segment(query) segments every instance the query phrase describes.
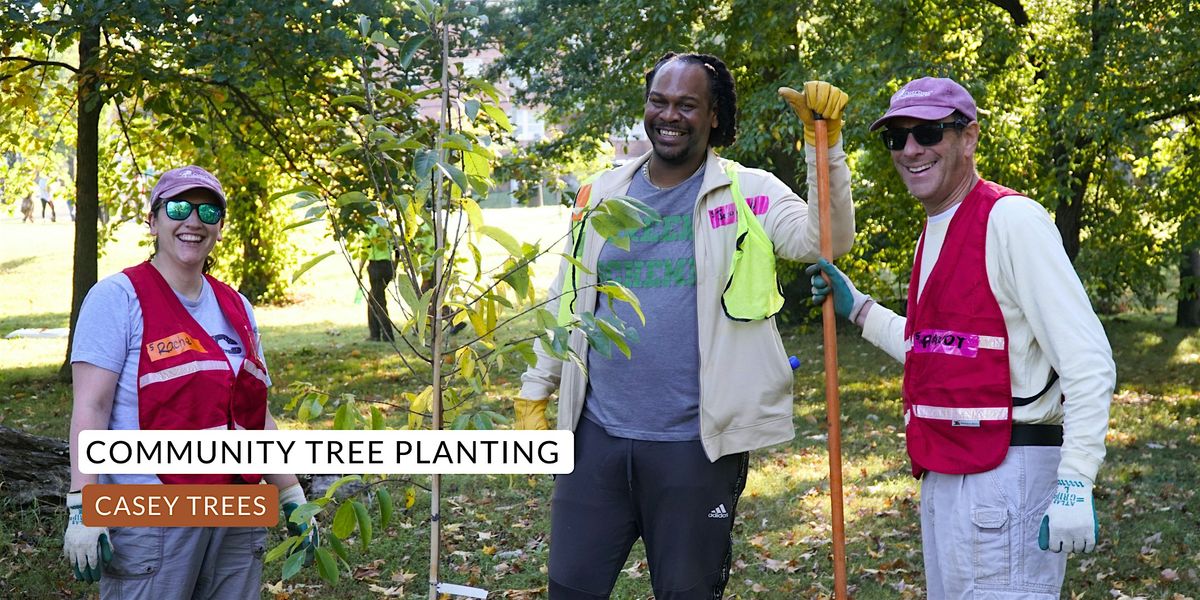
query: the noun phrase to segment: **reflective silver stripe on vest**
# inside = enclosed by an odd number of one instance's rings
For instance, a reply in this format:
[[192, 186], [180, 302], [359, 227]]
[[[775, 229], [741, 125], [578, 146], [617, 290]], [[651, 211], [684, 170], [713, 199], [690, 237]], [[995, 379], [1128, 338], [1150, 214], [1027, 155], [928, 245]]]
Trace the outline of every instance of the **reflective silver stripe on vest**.
[[959, 421], [1008, 420], [1009, 408], [1005, 407], [981, 408], [960, 408], [923, 405], [913, 405], [913, 413], [916, 417], [928, 419]]
[[203, 371], [227, 371], [230, 367], [226, 361], [194, 361], [152, 373], [148, 373], [140, 377], [138, 381], [139, 389], [155, 383], [163, 382]]
[[259, 380], [265, 385], [269, 385], [267, 375], [249, 360], [245, 360], [242, 364], [241, 368]]
[[993, 336], [981, 336], [979, 338], [979, 349], [1004, 350], [1005, 348], [1005, 342], [1003, 337]]

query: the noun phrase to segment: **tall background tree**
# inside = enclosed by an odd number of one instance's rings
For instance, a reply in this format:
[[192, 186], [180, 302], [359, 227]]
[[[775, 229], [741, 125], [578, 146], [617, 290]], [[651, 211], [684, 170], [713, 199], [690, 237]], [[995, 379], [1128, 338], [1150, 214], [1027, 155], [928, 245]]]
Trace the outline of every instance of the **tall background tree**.
[[641, 109], [641, 72], [666, 50], [694, 50], [723, 56], [739, 81], [739, 138], [725, 154], [745, 163], [769, 169], [800, 190], [802, 155], [792, 142], [800, 136], [774, 89], [815, 78], [830, 79], [851, 94], [846, 136], [853, 172], [860, 239], [846, 266], [883, 298], [902, 298], [912, 256], [912, 237], [924, 218], [893, 172], [887, 152], [866, 129], [902, 82], [923, 75], [954, 77], [969, 88], [980, 106], [984, 134], [979, 163], [982, 175], [1013, 186], [1042, 202], [1054, 216], [1065, 246], [1099, 308], [1113, 312], [1136, 303], [1152, 307], [1181, 274], [1180, 308], [1195, 307], [1194, 261], [1180, 259], [1196, 248], [1195, 183], [1181, 174], [1194, 172], [1200, 156], [1181, 150], [1196, 144], [1200, 97], [1194, 77], [1199, 61], [1193, 34], [1200, 26], [1200, 12], [1180, 0], [1131, 3], [1096, 0], [1043, 3], [997, 0], [989, 2], [891, 0], [802, 3], [773, 0], [675, 0], [649, 4], [620, 0], [581, 1], [518, 0], [493, 6], [492, 28], [504, 53], [499, 66], [527, 81], [522, 100], [551, 107], [548, 116], [569, 127], [560, 147], [632, 126]]
[[[0, 66], [0, 101], [6, 110], [49, 98], [70, 99], [68, 112], [75, 113], [74, 166], [76, 215], [71, 318], [72, 329], [85, 294], [96, 281], [100, 215], [110, 210], [141, 219], [148, 187], [157, 173], [178, 163], [207, 159], [219, 177], [233, 182], [230, 232], [241, 255], [227, 264], [240, 270], [230, 278], [255, 300], [277, 300], [284, 294], [289, 253], [281, 232], [285, 224], [280, 214], [262, 205], [271, 187], [290, 183], [276, 180], [315, 167], [311, 149], [320, 130], [306, 126], [320, 118], [345, 71], [340, 64], [349, 53], [346, 35], [358, 14], [373, 14], [380, 3], [361, 1], [333, 3], [249, 3], [232, 0], [211, 0], [198, 2], [164, 1], [103, 2], [99, 1], [7, 2], [0, 14], [0, 30], [5, 31]], [[9, 132], [24, 130], [24, 123], [10, 120], [0, 127]], [[115, 176], [101, 177], [100, 165], [117, 167]], [[69, 378], [69, 359], [59, 373]], [[125, 186], [101, 188], [102, 183]]]

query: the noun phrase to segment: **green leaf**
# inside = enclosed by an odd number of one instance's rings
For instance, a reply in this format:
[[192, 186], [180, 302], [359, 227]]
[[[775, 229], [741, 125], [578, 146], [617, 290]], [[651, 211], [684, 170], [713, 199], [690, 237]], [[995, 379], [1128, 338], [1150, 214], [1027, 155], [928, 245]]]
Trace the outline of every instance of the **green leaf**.
[[[324, 497], [329, 498], [333, 498], [338, 488], [339, 488], [347, 483], [354, 481], [362, 481], [362, 476], [355, 474], [343, 476], [334, 482], [325, 492]], [[339, 515], [341, 511], [339, 506]]]
[[305, 262], [294, 274], [291, 281], [294, 283], [306, 272], [312, 268], [317, 264], [335, 253], [334, 251], [330, 251], [317, 256]]
[[568, 254], [559, 253], [558, 255], [568, 262], [581, 272], [587, 274], [592, 274], [592, 270], [588, 269], [581, 261]]
[[335, 515], [332, 526], [332, 532], [334, 536], [344, 539], [348, 538], [354, 531], [357, 521], [355, 510], [350, 502], [343, 502], [339, 507]]
[[336, 410], [334, 420], [334, 430], [345, 430], [349, 428], [346, 427], [347, 413], [347, 405], [343, 404]]
[[298, 574], [302, 567], [305, 556], [305, 552], [297, 552], [290, 555], [285, 561], [282, 570], [282, 579], [287, 580]]
[[472, 418], [472, 422], [477, 430], [490, 430], [494, 429], [494, 425], [489, 414], [480, 412], [482, 413], [476, 413]]
[[429, 38], [429, 35], [417, 35], [409, 38], [404, 44], [400, 53], [400, 64], [407, 69], [414, 55]]
[[381, 410], [377, 406], [371, 405], [371, 430], [381, 430], [385, 429], [385, 425], [384, 416]]
[[481, 104], [479, 100], [474, 98], [470, 98], [464, 104], [464, 110], [469, 120], [473, 122], [476, 118], [481, 108]]
[[370, 38], [371, 41], [389, 48], [396, 49], [400, 48], [400, 45], [385, 32], [381, 30], [376, 30], [371, 33]]
[[357, 142], [348, 142], [343, 144], [329, 154], [330, 158], [336, 157], [346, 153], [355, 151], [360, 149], [361, 147]]
[[625, 338], [625, 334], [623, 328], [619, 328], [604, 317], [596, 319], [596, 323], [600, 330], [622, 353], [627, 359], [631, 358], [631, 350]]
[[318, 547], [315, 551], [315, 555], [318, 572], [321, 578], [331, 584], [337, 584], [339, 579], [339, 570], [335, 559], [328, 549]]
[[264, 562], [271, 562], [287, 555], [294, 548], [301, 543], [301, 536], [290, 536], [271, 549], [264, 557]]
[[521, 256], [521, 245], [512, 235], [503, 230], [493, 226], [484, 226], [479, 228], [480, 233], [492, 239], [502, 246], [512, 256]]
[[450, 425], [450, 429], [458, 431], [468, 429], [470, 417], [468, 414], [460, 414], [454, 419]]
[[635, 294], [625, 286], [615, 281], [610, 281], [597, 286], [597, 292], [607, 295], [610, 299], [627, 302], [633, 308], [638, 315], [643, 325], [645, 324], [645, 316], [640, 307], [640, 303]]
[[466, 193], [468, 185], [466, 174], [456, 166], [439, 160], [436, 164], [446, 176], [451, 179], [461, 192]]
[[414, 171], [418, 178], [423, 179], [428, 179], [433, 169], [438, 163], [438, 157], [436, 152], [431, 150], [427, 150], [417, 153], [414, 159]]
[[362, 191], [350, 191], [339, 195], [336, 201], [336, 204], [341, 207], [363, 204], [370, 204], [371, 202], [369, 198]]
[[413, 96], [405, 91], [399, 89], [387, 87], [380, 90], [381, 94], [397, 100], [405, 104], [411, 104], [413, 101]]
[[[466, 174], [471, 178], [473, 182], [477, 180], [485, 182], [490, 178], [492, 171], [492, 167], [488, 157], [484, 153], [473, 151], [463, 152], [463, 161]], [[476, 192], [481, 194], [487, 191], [485, 185], [483, 190], [476, 189]]]
[[366, 107], [366, 101], [362, 96], [356, 95], [343, 95], [336, 98], [329, 104], [332, 106], [349, 105], [361, 107]]
[[[305, 185], [295, 187], [282, 191], [274, 193], [268, 198], [268, 202], [272, 202], [280, 198], [292, 195], [298, 195], [306, 199], [311, 199], [315, 200], [319, 190], [314, 186]], [[293, 205], [293, 209], [300, 208]]]
[[381, 516], [381, 528], [385, 530], [389, 525], [391, 521], [394, 507], [390, 492], [384, 487], [380, 486], [376, 491], [376, 497], [379, 504]]
[[320, 201], [320, 198], [315, 194], [306, 192], [302, 192], [297, 195], [300, 199], [288, 208], [292, 210], [297, 210], [303, 208]]
[[480, 78], [470, 78], [468, 82], [485, 93], [495, 102], [499, 102], [501, 95], [499, 91], [493, 83]]
[[530, 291], [530, 277], [527, 262], [516, 263], [511, 258], [509, 262], [513, 264], [514, 268], [503, 276], [503, 280], [511, 286], [520, 298], [524, 298], [528, 296]]
[[289, 521], [296, 524], [307, 523], [315, 515], [323, 510], [322, 506], [313, 502], [307, 502], [295, 508], [289, 517]]
[[335, 554], [344, 561], [349, 562], [349, 556], [347, 550], [339, 537], [331, 534], [324, 539], [329, 539], [329, 543]]
[[482, 106], [483, 110], [504, 130], [507, 132], [511, 132], [513, 127], [504, 111], [498, 106], [488, 103], [484, 103]]
[[472, 230], [477, 231], [484, 226], [483, 214], [479, 205], [476, 201], [470, 198], [465, 197], [460, 200], [463, 209], [467, 214], [469, 226]]
[[281, 231], [286, 231], [292, 229], [308, 225], [317, 222], [325, 221], [323, 217], [312, 217], [296, 222], [290, 224], [284, 227]]
[[352, 499], [351, 503], [358, 522], [360, 541], [362, 549], [365, 550], [369, 547], [372, 540], [372, 524], [369, 513], [364, 505], [360, 502]]

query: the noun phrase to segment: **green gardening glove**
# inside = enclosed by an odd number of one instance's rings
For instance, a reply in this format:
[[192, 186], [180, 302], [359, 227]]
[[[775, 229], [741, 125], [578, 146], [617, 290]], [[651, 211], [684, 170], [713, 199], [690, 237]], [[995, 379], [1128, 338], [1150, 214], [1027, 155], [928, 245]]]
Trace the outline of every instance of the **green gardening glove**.
[[287, 531], [290, 536], [302, 536], [300, 544], [291, 551], [289, 555], [299, 552], [305, 552], [303, 563], [305, 567], [313, 563], [316, 549], [319, 545], [319, 533], [315, 519], [311, 519], [306, 523], [296, 523], [291, 520], [292, 514], [299, 506], [308, 503], [301, 485], [297, 483], [280, 492], [279, 501], [285, 519]]
[[[817, 263], [807, 267], [805, 271], [811, 277], [812, 293], [812, 302], [817, 305], [822, 304], [830, 293], [832, 281], [833, 300], [835, 313], [861, 326], [860, 320], [863, 309], [871, 298], [857, 290], [853, 284], [843, 272], [822, 257]], [[822, 277], [821, 272], [828, 276], [829, 281]]]

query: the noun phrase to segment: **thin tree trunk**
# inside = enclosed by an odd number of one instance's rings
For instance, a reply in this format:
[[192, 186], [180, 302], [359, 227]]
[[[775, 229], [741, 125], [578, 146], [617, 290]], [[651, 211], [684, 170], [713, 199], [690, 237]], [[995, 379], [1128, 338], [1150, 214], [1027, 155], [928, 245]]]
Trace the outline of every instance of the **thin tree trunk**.
[[[442, 361], [443, 343], [440, 318], [445, 294], [442, 251], [446, 246], [446, 229], [449, 213], [445, 201], [445, 194], [441, 169], [434, 171], [434, 204], [433, 209], [436, 256], [433, 271], [435, 287], [431, 304], [432, 384], [432, 427], [435, 432], [441, 430], [443, 424], [442, 385]], [[433, 474], [431, 484], [430, 555], [429, 575], [430, 579], [429, 600], [438, 600], [441, 535], [440, 509], [441, 493], [441, 474]], [[446, 137], [450, 116], [449, 81], [449, 23], [444, 21], [441, 25], [441, 104], [439, 133], [435, 148], [439, 161], [446, 158], [443, 143]]]
[[[69, 324], [72, 335], [85, 296], [98, 279], [98, 239], [97, 235], [99, 207], [98, 186], [98, 130], [103, 101], [100, 93], [97, 67], [100, 39], [100, 28], [98, 20], [81, 31], [79, 45], [79, 72], [77, 76], [77, 99], [76, 192], [76, 210], [72, 289], [72, 305]], [[59, 379], [70, 382], [71, 366], [72, 336], [69, 336], [66, 357], [59, 371]]]
[[1200, 327], [1200, 248], [1195, 248], [1185, 253], [1180, 265], [1180, 284], [1176, 323], [1177, 327], [1193, 328]]

